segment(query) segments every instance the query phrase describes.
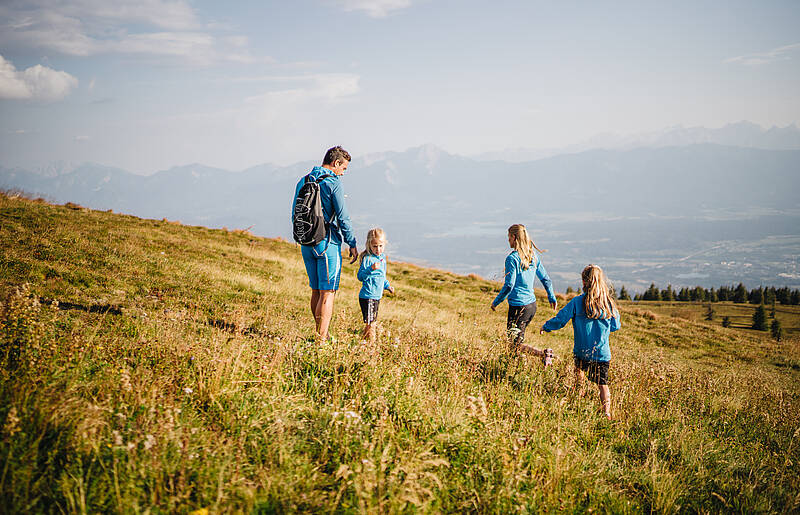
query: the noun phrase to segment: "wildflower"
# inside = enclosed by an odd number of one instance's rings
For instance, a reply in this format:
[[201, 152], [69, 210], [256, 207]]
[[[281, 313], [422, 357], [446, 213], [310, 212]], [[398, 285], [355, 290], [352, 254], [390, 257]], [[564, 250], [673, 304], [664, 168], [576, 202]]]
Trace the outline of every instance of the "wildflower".
[[186, 387], [182, 390], [187, 394], [191, 394], [193, 393], [193, 389], [189, 387]]
[[156, 442], [156, 438], [151, 434], [147, 434], [145, 439], [143, 443], [145, 450], [149, 450], [154, 446]]
[[12, 407], [7, 416], [5, 424], [3, 428], [3, 432], [9, 437], [15, 434], [20, 431], [20, 419], [17, 414], [17, 410], [16, 407]]

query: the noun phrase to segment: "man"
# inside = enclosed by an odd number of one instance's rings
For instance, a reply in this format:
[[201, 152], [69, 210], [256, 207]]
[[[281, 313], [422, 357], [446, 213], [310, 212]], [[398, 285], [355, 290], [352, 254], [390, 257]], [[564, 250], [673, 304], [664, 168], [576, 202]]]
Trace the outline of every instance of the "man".
[[[308, 176], [319, 183], [321, 204], [327, 232], [326, 237], [317, 245], [301, 245], [302, 255], [312, 291], [310, 307], [316, 323], [316, 330], [319, 341], [326, 342], [328, 335], [328, 330], [332, 316], [334, 299], [339, 286], [342, 265], [341, 248], [343, 242], [349, 246], [350, 264], [354, 263], [358, 257], [356, 242], [348, 212], [344, 202], [344, 195], [339, 177], [347, 170], [352, 156], [340, 146], [335, 146], [326, 152], [322, 165], [313, 168]], [[292, 207], [294, 214], [294, 204], [306, 179], [304, 176], [297, 184]], [[319, 180], [324, 175], [329, 176]]]

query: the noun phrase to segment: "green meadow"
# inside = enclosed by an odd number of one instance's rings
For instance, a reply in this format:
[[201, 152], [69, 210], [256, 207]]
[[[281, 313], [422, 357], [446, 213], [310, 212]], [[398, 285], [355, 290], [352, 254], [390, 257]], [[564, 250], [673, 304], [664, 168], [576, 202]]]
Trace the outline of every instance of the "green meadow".
[[354, 265], [345, 265], [332, 325], [333, 343], [314, 344], [308, 285], [298, 247], [288, 242], [256, 237], [244, 231], [214, 230], [42, 202], [0, 194], [0, 510], [6, 513], [152, 513], [303, 512], [368, 513], [465, 512], [490, 513], [570, 512], [585, 513], [790, 513], [800, 511], [800, 347], [798, 313], [779, 306], [785, 339], [777, 343], [766, 333], [746, 329], [746, 313], [728, 329], [720, 326], [723, 305], [713, 321], [704, 321], [706, 305], [672, 307], [646, 303], [622, 303], [622, 329], [612, 335], [611, 385], [613, 421], [600, 415], [595, 386], [574, 387], [571, 328], [540, 337], [536, 328], [554, 313], [542, 297], [526, 342], [554, 348], [558, 358], [553, 367], [510, 353], [505, 343], [505, 308], [488, 309], [500, 283], [389, 261], [389, 277], [397, 292], [381, 302], [382, 329], [375, 345], [363, 344]]

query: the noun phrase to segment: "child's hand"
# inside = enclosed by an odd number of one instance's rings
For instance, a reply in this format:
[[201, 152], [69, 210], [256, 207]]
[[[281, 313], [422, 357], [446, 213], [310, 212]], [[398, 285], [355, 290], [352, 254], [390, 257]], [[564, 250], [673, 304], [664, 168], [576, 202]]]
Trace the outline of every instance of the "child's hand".
[[553, 301], [549, 303], [552, 309], [555, 310], [556, 310], [557, 304], [557, 302], [555, 301]]
[[389, 293], [393, 295], [395, 292], [394, 288], [390, 286], [388, 289]]

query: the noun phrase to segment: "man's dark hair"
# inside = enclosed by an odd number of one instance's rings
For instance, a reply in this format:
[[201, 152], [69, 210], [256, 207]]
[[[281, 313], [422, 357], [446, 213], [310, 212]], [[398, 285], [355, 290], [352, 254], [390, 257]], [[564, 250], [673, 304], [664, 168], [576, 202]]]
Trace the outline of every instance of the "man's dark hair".
[[351, 161], [351, 156], [345, 149], [340, 146], [336, 146], [327, 150], [322, 165], [333, 165], [336, 160], [345, 161]]

